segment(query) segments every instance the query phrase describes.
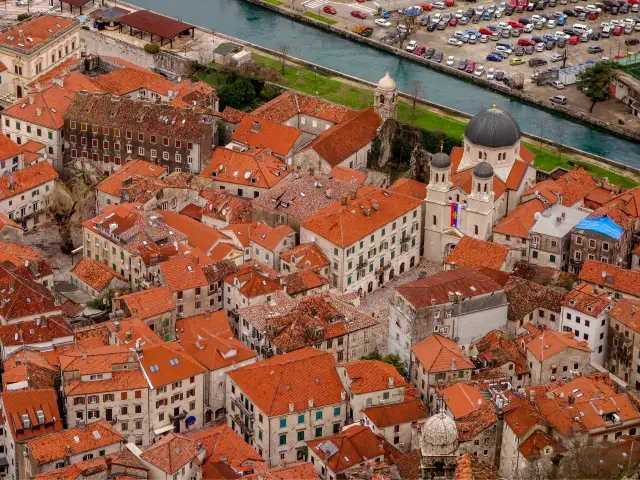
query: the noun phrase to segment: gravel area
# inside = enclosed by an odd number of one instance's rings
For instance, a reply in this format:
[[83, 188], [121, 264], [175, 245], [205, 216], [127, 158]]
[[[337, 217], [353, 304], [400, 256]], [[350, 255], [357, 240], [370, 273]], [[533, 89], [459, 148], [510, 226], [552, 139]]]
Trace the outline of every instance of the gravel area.
[[383, 287], [366, 296], [361, 300], [360, 309], [364, 312], [371, 314], [377, 318], [379, 322], [375, 329], [376, 340], [378, 351], [382, 354], [388, 353], [388, 334], [390, 309], [389, 304], [390, 299], [396, 287], [413, 281], [419, 278], [421, 272], [426, 272], [426, 277], [442, 271], [442, 263], [424, 260], [414, 268], [384, 285]]

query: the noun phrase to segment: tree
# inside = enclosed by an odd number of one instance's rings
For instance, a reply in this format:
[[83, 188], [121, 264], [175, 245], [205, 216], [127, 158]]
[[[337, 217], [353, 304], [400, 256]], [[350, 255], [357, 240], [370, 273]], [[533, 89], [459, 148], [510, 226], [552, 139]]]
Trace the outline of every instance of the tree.
[[78, 226], [83, 219], [88, 217], [92, 202], [92, 190], [94, 185], [88, 185], [80, 179], [76, 179], [67, 190], [60, 181], [54, 192], [48, 199], [49, 203], [48, 212], [54, 224], [57, 226], [60, 237], [60, 248], [63, 253], [68, 254], [74, 249], [72, 237], [72, 230], [74, 226]]
[[611, 61], [601, 61], [579, 73], [577, 77], [578, 80], [577, 85], [592, 102], [589, 113], [592, 113], [596, 103], [605, 100], [609, 97], [609, 85], [614, 79], [616, 71], [619, 66], [617, 62]]
[[240, 77], [229, 83], [221, 87], [218, 92], [221, 105], [221, 111], [225, 106], [230, 106], [237, 109], [243, 109], [253, 104], [255, 100], [256, 96], [255, 90], [250, 80], [244, 77]]
[[290, 49], [290, 45], [285, 43], [286, 44], [280, 44], [279, 48], [278, 50], [280, 54], [281, 66], [281, 75], [285, 76], [284, 75], [286, 62], [289, 54]]
[[417, 119], [417, 100], [424, 96], [424, 88], [419, 80], [414, 80], [409, 83], [408, 88], [408, 92], [411, 99], [411, 123], [414, 124]]
[[407, 374], [405, 366], [397, 354], [389, 354], [384, 357], [376, 350], [371, 353], [362, 357], [362, 360], [376, 360], [393, 365], [397, 370], [402, 377], [406, 378]]
[[145, 53], [146, 52], [152, 54], [158, 54], [160, 50], [160, 46], [156, 43], [149, 43], [144, 46]]

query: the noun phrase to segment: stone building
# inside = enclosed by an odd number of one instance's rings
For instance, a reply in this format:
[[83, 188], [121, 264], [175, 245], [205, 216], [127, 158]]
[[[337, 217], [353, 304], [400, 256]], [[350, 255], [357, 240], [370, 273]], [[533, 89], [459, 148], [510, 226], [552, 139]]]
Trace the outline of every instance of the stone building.
[[455, 421], [441, 411], [427, 420], [423, 426], [421, 432], [420, 446], [421, 460], [421, 478], [430, 480], [441, 479], [452, 479], [456, 478], [456, 473], [458, 454], [458, 433]]
[[508, 279], [508, 274], [483, 267], [463, 267], [455, 270], [435, 274], [397, 287], [391, 302], [389, 321], [389, 352], [398, 354], [408, 369], [411, 349], [434, 332], [451, 339], [462, 345], [470, 343], [493, 329], [506, 327], [508, 305], [504, 289]]
[[378, 83], [374, 91], [374, 110], [382, 120], [382, 123], [389, 119], [395, 119], [397, 115], [397, 98], [398, 90], [396, 84], [387, 71], [385, 75]]
[[606, 350], [606, 368], [637, 390], [640, 389], [640, 359], [639, 355], [640, 349], [640, 307], [640, 301], [633, 299], [621, 298], [609, 312], [608, 333], [608, 344]]
[[375, 433], [382, 436], [391, 444], [405, 454], [414, 449], [413, 441], [415, 430], [420, 428], [420, 426], [428, 417], [427, 411], [420, 399], [416, 398], [407, 398], [402, 403], [382, 404], [365, 408], [362, 413], [363, 415], [364, 425], [369, 427]]
[[630, 298], [640, 300], [640, 272], [638, 271], [624, 269], [613, 265], [607, 264], [594, 260], [587, 260], [584, 264], [579, 275], [579, 280], [594, 285], [596, 293], [604, 293], [611, 294], [616, 301], [622, 298]]
[[160, 263], [160, 278], [162, 283], [165, 284], [171, 293], [177, 309], [177, 317], [186, 317], [201, 314], [206, 305], [207, 293], [209, 283], [203, 271], [195, 261], [189, 258], [179, 258]]
[[113, 302], [113, 310], [117, 318], [125, 318], [134, 317], [139, 319], [161, 338], [165, 341], [172, 340], [175, 336], [175, 323], [177, 307], [171, 291], [165, 286], [150, 289], [131, 294], [114, 297]]

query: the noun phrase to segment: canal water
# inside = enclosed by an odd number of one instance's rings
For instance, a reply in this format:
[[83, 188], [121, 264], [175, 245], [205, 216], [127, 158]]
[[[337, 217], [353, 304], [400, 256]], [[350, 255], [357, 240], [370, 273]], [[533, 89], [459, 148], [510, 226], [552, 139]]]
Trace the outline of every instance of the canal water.
[[517, 100], [460, 80], [389, 53], [346, 39], [300, 23], [242, 0], [128, 0], [130, 3], [275, 50], [283, 43], [291, 45], [290, 55], [369, 81], [377, 82], [388, 70], [397, 83], [400, 90], [406, 92], [410, 81], [418, 79], [425, 87], [427, 99], [471, 114], [488, 107], [495, 101], [499, 107], [508, 111], [516, 118], [524, 132], [530, 133], [626, 164], [640, 167], [640, 143], [619, 138], [604, 131], [543, 110]]

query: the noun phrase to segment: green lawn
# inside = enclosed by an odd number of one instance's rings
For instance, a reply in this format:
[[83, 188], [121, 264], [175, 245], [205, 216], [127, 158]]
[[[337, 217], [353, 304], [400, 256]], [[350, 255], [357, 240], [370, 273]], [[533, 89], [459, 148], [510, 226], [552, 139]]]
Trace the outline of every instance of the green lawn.
[[638, 64], [629, 65], [621, 67], [623, 71], [639, 79], [640, 79], [640, 63], [636, 63]]
[[304, 15], [308, 17], [319, 21], [327, 24], [332, 25], [336, 23], [336, 21], [318, 14], [317, 14], [310, 12], [306, 12]]
[[283, 5], [283, 2], [276, 0], [263, 0], [267, 3], [277, 6]]
[[[279, 82], [283, 86], [312, 95], [318, 94], [323, 99], [355, 109], [367, 108], [373, 104], [373, 91], [351, 85], [331, 78], [325, 74], [303, 67], [287, 65], [283, 77]], [[535, 166], [544, 171], [550, 171], [559, 166], [568, 169], [572, 169], [574, 165], [582, 166], [596, 178], [607, 176], [612, 183], [619, 183], [628, 188], [639, 185], [633, 179], [592, 164], [576, 160], [565, 154], [560, 155], [555, 149], [541, 148], [535, 144], [525, 142], [528, 148], [536, 154]], [[442, 131], [451, 136], [462, 139], [466, 125], [463, 121], [444, 116], [426, 109], [418, 107], [416, 111], [417, 118], [414, 123], [417, 127], [433, 131]], [[281, 65], [279, 60], [253, 53], [253, 60], [269, 68], [280, 71]], [[401, 100], [398, 105], [398, 119], [403, 122], [412, 123], [411, 105]], [[222, 76], [218, 78], [214, 72], [202, 79], [215, 85], [223, 81]]]

